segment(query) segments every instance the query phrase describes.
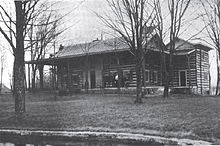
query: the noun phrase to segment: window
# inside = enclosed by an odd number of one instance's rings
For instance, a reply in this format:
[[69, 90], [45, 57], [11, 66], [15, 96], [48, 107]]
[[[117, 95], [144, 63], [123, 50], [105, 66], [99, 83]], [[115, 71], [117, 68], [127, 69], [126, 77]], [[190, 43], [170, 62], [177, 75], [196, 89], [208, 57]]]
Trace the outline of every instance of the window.
[[80, 75], [76, 73], [74, 74], [72, 74], [72, 85], [77, 86], [80, 84]]
[[120, 86], [123, 87], [127, 87], [132, 80], [132, 71], [130, 70], [124, 70], [120, 71], [120, 72], [118, 75], [117, 71], [110, 71], [105, 73], [103, 77], [104, 87], [118, 87], [119, 83], [118, 85], [119, 78], [120, 76]]
[[187, 71], [185, 70], [180, 70], [179, 73], [179, 85], [182, 86], [186, 86], [187, 84]]
[[128, 81], [130, 80], [130, 70], [123, 70], [123, 80]]
[[104, 87], [115, 87], [116, 86], [115, 83], [115, 75], [118, 73], [115, 71], [110, 71], [103, 76], [104, 83]]
[[131, 70], [123, 70], [123, 74], [121, 84], [122, 87], [128, 87], [129, 83], [132, 79], [132, 74]]
[[157, 71], [153, 71], [153, 82], [156, 83], [158, 82], [158, 72]]
[[150, 78], [149, 74], [149, 70], [145, 70], [145, 76], [146, 80], [145, 81], [149, 83]]

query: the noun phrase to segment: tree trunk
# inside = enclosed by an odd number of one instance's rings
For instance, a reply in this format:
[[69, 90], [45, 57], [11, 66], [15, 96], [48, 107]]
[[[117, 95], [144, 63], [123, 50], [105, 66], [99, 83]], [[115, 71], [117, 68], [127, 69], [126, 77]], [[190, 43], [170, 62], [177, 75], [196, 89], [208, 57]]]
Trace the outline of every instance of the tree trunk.
[[30, 84], [31, 86], [30, 77], [30, 65], [28, 63], [28, 90], [30, 93]]
[[165, 79], [164, 90], [163, 97], [166, 98], [169, 96], [169, 90], [170, 86], [173, 86], [173, 79], [172, 81], [173, 75], [173, 64], [172, 66], [173, 62], [173, 51], [174, 49], [172, 48], [175, 48], [175, 44], [172, 44], [173, 43], [172, 41], [170, 48], [169, 61], [169, 66], [168, 71], [165, 72]]
[[[44, 65], [39, 65], [39, 69], [40, 83], [40, 89], [43, 90], [43, 73]], [[55, 76], [54, 75], [54, 77], [55, 77]]]
[[[219, 95], [219, 87], [220, 79], [219, 74], [220, 72], [219, 65], [220, 51], [218, 51], [218, 55], [216, 52], [216, 60], [217, 64], [216, 62], [217, 66], [217, 79], [216, 92], [216, 93], [214, 94]], [[220, 50], [219, 48], [218, 50]]]
[[146, 56], [144, 53], [142, 64], [142, 85], [143, 83], [144, 91], [142, 93], [142, 98], [145, 96], [146, 92], [146, 76], [145, 71], [146, 61], [146, 57], [144, 56]]
[[219, 95], [219, 79], [220, 81], [219, 74], [219, 67], [217, 62], [217, 80], [216, 93], [214, 94]]
[[136, 69], [137, 84], [136, 91], [136, 98], [135, 103], [142, 103], [142, 92], [141, 77], [141, 68], [140, 64], [137, 64]]
[[3, 85], [3, 62], [1, 65], [1, 78], [0, 89], [0, 93], [1, 93]]
[[135, 58], [136, 56], [136, 76], [137, 82], [136, 80], [137, 85], [136, 90], [136, 98], [135, 103], [142, 103], [142, 84], [141, 73], [142, 65], [141, 58], [143, 57], [140, 57], [144, 54], [141, 54], [140, 50], [138, 48], [137, 51]]
[[169, 96], [169, 87], [168, 78], [166, 77], [164, 85], [164, 88], [163, 97], [166, 98]]
[[168, 80], [169, 82], [169, 78], [168, 75], [169, 77], [166, 64], [166, 59], [165, 54], [163, 51], [163, 55], [162, 59], [163, 63], [162, 62], [163, 66], [163, 76], [164, 88], [163, 97], [166, 98], [169, 96], [169, 85]]
[[34, 68], [34, 64], [32, 64], [32, 92], [35, 92], [35, 87], [36, 89], [35, 85], [35, 81], [36, 73], [36, 69]]
[[172, 55], [169, 57], [171, 57], [169, 63], [169, 68], [168, 75], [166, 72], [167, 75], [166, 76], [164, 90], [163, 97], [166, 98], [169, 96], [169, 89], [171, 85], [173, 88], [173, 79], [172, 81], [173, 75], [173, 70], [172, 59]]
[[24, 70], [25, 72], [24, 63], [24, 39], [23, 35], [24, 29], [24, 12], [22, 8], [22, 1], [15, 1], [16, 13], [16, 36], [17, 34], [16, 41], [16, 49], [14, 52], [15, 59], [14, 60], [14, 89], [15, 107], [15, 112], [18, 114], [25, 112], [25, 95], [24, 76]]
[[[25, 92], [27, 89], [27, 83], [26, 76], [26, 72], [24, 71], [24, 82], [25, 86], [24, 84], [25, 88]], [[25, 63], [24, 65], [24, 69], [25, 71]]]
[[163, 86], [164, 84], [164, 88], [163, 97], [165, 98], [169, 96], [169, 88], [168, 79], [169, 81], [168, 77], [167, 66], [166, 57], [164, 45], [163, 40], [161, 38], [162, 38], [162, 34], [160, 34], [161, 37], [159, 41], [159, 43], [161, 50], [161, 79], [162, 77], [161, 82]]

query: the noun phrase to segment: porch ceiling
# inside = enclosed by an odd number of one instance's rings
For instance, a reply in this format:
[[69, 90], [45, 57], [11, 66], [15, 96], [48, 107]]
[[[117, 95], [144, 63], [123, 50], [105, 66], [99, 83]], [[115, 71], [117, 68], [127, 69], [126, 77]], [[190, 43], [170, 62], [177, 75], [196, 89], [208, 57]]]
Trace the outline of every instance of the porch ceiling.
[[190, 49], [186, 50], [176, 50], [174, 53], [174, 55], [187, 55], [192, 53], [196, 50], [194, 49]]
[[58, 60], [55, 58], [45, 58], [47, 59], [42, 59], [37, 61], [35, 60], [29, 61], [25, 61], [25, 64], [36, 64], [49, 65], [57, 65], [58, 61], [57, 63]]

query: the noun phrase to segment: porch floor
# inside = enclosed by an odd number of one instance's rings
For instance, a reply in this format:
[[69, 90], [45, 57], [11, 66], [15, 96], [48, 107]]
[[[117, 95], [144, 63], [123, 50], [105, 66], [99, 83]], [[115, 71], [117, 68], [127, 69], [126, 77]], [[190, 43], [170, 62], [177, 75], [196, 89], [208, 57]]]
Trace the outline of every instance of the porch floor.
[[[120, 90], [116, 87], [112, 87], [110, 88], [97, 88], [89, 89], [88, 92], [92, 94], [92, 93], [95, 94], [93, 93], [97, 94], [95, 93], [100, 94], [114, 94], [118, 93], [125, 94], [135, 94], [136, 92], [136, 87], [129, 87], [125, 88], [125, 87], [120, 88]], [[145, 87], [146, 91], [146, 94], [155, 94], [159, 95], [158, 94], [163, 92], [163, 86], [147, 86]], [[81, 89], [81, 92], [84, 93], [86, 92], [85, 89]], [[141, 89], [144, 90], [144, 88]]]

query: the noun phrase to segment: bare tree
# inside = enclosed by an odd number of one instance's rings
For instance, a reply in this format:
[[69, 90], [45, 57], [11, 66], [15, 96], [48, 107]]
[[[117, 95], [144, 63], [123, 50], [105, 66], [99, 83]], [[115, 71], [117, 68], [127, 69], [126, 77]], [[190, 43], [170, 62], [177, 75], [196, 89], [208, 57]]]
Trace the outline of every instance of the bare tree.
[[34, 92], [35, 88], [35, 83], [36, 73], [37, 69], [39, 69], [40, 79], [40, 87], [42, 90], [43, 86], [43, 65], [41, 65], [39, 64], [39, 60], [44, 59], [46, 54], [50, 50], [47, 48], [51, 48], [52, 44], [56, 38], [56, 37], [60, 35], [64, 30], [58, 30], [58, 27], [62, 19], [60, 17], [56, 17], [55, 12], [51, 11], [48, 13], [41, 12], [44, 13], [35, 20], [37, 21], [32, 21], [31, 31], [30, 31], [28, 39], [28, 47], [30, 48], [31, 56], [31, 60], [36, 62], [34, 63], [36, 64], [32, 64], [32, 89]]
[[[162, 7], [163, 3], [165, 3], [158, 0], [154, 0], [154, 4], [156, 8], [156, 22], [157, 30], [159, 38], [159, 42], [162, 52], [162, 59], [163, 63], [162, 68], [163, 66], [164, 84], [164, 92], [163, 96], [168, 98], [170, 84], [172, 84], [173, 74], [173, 55], [176, 48], [175, 44], [179, 35], [183, 24], [184, 16], [188, 8], [191, 1], [192, 0], [171, 0], [165, 1], [168, 7], [168, 15], [164, 16], [165, 15], [163, 12], [164, 7]], [[166, 68], [165, 58], [165, 54], [164, 53], [165, 49], [169, 49], [169, 55], [168, 68]], [[165, 48], [164, 43], [164, 39], [166, 35], [169, 36], [169, 48]], [[168, 25], [168, 30], [164, 30], [164, 21], [168, 19], [170, 22]]]
[[135, 103], [142, 103], [142, 63], [144, 59], [144, 49], [146, 48], [146, 44], [147, 44], [144, 37], [144, 30], [146, 34], [147, 33], [149, 33], [145, 31], [148, 30], [147, 27], [152, 25], [154, 17], [154, 7], [150, 4], [150, 0], [107, 0], [108, 5], [113, 13], [112, 14], [107, 14], [104, 16], [98, 15], [101, 19], [104, 24], [119, 35], [129, 47], [131, 52], [135, 57], [136, 67], [135, 67], [137, 79], [136, 98]]
[[[166, 46], [163, 44], [165, 44], [165, 40], [166, 32], [164, 26], [164, 16], [162, 12], [162, 6], [161, 1], [157, 0], [154, 0], [155, 9], [156, 15], [156, 20], [155, 22], [156, 30], [158, 37], [158, 42], [161, 52], [161, 72], [162, 82], [166, 82], [167, 80], [168, 75], [166, 63], [166, 53], [165, 55]], [[168, 95], [166, 94], [168, 93], [164, 92], [164, 96]]]
[[[1, 22], [5, 25], [0, 25], [0, 32], [4, 37], [6, 40], [10, 45], [13, 51], [14, 57], [13, 78], [14, 83], [13, 84], [13, 91], [15, 99], [15, 112], [17, 113], [21, 113], [25, 112], [25, 89], [24, 76], [25, 72], [24, 63], [24, 39], [27, 33], [28, 24], [33, 17], [33, 13], [34, 9], [38, 2], [38, 0], [34, 0], [32, 1], [15, 1], [13, 2], [15, 7], [15, 15], [16, 13], [15, 21], [12, 19], [14, 19], [6, 9], [7, 9], [6, 4], [3, 2], [0, 3], [0, 8]], [[7, 30], [4, 29], [6, 28]]]
[[114, 59], [116, 60], [117, 64], [117, 70], [118, 80], [117, 82], [119, 83], [116, 83], [117, 89], [118, 87], [118, 91], [120, 94], [121, 88], [122, 78], [121, 74], [120, 63], [119, 54], [118, 56], [117, 51], [118, 47], [122, 44], [120, 43], [124, 41], [120, 39], [122, 38], [114, 38], [114, 42], [113, 43], [111, 42], [107, 43], [109, 42], [105, 42], [105, 44], [113, 48], [114, 48]]
[[220, 70], [219, 66], [220, 52], [220, 1], [218, 0], [201, 0], [199, 1], [202, 6], [203, 10], [201, 11], [200, 15], [206, 27], [206, 30], [209, 38], [211, 39], [212, 43], [213, 44], [208, 43], [211, 45], [216, 49], [217, 53], [217, 82], [216, 91], [216, 95], [219, 95], [219, 91], [220, 77], [219, 78]]
[[52, 2], [42, 1], [39, 6], [35, 9], [34, 15], [35, 17], [31, 21], [29, 34], [27, 38], [27, 47], [26, 45], [27, 50], [31, 52], [31, 60], [35, 62], [35, 64], [32, 64], [32, 89], [34, 92], [35, 88], [35, 81], [37, 68], [39, 70], [40, 80], [40, 88], [43, 89], [43, 71], [44, 65], [40, 64], [39, 63], [40, 60], [45, 58], [45, 55], [54, 50], [53, 52], [55, 55], [55, 44], [56, 38], [60, 35], [65, 31], [69, 29], [72, 25], [68, 27], [61, 27], [64, 22], [65, 17], [71, 13], [82, 4], [83, 0], [75, 7], [69, 11], [63, 14], [62, 15], [58, 13], [57, 9], [52, 7], [56, 7], [59, 3], [60, 2]]
[[0, 79], [1, 79], [0, 86], [0, 92], [1, 92], [3, 85], [3, 74], [5, 67], [6, 54], [5, 50], [1, 48], [0, 51], [0, 68], [1, 66], [0, 71], [1, 76]]

